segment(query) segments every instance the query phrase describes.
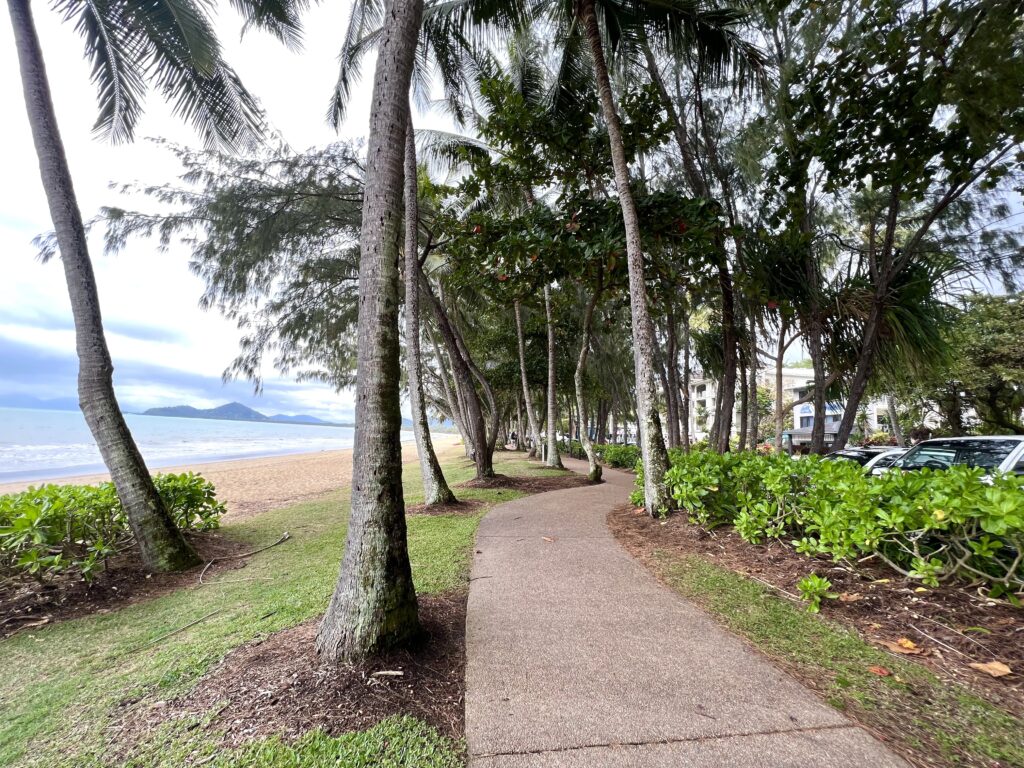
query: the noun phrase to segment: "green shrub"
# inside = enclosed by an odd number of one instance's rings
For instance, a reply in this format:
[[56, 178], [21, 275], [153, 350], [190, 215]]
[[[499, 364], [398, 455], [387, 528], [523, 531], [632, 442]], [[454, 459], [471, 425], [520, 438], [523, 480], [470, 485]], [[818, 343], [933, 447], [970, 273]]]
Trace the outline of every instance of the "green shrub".
[[607, 465], [617, 468], [635, 469], [640, 457], [640, 447], [635, 445], [613, 444], [603, 444], [595, 447], [598, 458]]
[[838, 561], [872, 555], [905, 575], [931, 585], [954, 578], [985, 582], [996, 596], [1024, 587], [1024, 478], [1008, 475], [985, 478], [981, 469], [958, 466], [946, 470], [894, 471], [871, 477], [855, 462], [821, 460], [813, 455], [796, 461], [783, 454], [733, 453], [722, 455], [706, 451], [693, 451], [688, 454], [674, 452], [666, 478], [674, 498], [694, 522], [708, 528], [732, 523], [740, 536], [751, 543], [788, 537], [797, 551], [809, 555], [827, 555]]
[[826, 578], [814, 574], [810, 574], [799, 581], [797, 586], [803, 599], [808, 603], [808, 610], [814, 614], [820, 611], [821, 602], [823, 598], [835, 599], [838, 595], [830, 591], [833, 584]]
[[[0, 496], [0, 574], [18, 574], [42, 579], [66, 571], [78, 572], [87, 580], [93, 578], [107, 559], [131, 546], [133, 537], [126, 514], [121, 506], [112, 482], [94, 486], [46, 485], [19, 493]], [[191, 473], [154, 476], [155, 484], [176, 525], [185, 531], [206, 531], [217, 527], [225, 508], [216, 498], [213, 485], [202, 477]]]

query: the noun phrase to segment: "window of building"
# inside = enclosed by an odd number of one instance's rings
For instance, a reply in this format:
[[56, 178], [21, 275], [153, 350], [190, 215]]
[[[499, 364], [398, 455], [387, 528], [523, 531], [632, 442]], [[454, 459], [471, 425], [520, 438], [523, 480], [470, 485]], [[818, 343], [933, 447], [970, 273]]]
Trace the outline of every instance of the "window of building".
[[704, 395], [706, 391], [706, 385], [701, 384], [696, 387], [696, 392], [698, 396]]
[[800, 419], [800, 428], [808, 428], [812, 427], [813, 423], [813, 416], [801, 416]]

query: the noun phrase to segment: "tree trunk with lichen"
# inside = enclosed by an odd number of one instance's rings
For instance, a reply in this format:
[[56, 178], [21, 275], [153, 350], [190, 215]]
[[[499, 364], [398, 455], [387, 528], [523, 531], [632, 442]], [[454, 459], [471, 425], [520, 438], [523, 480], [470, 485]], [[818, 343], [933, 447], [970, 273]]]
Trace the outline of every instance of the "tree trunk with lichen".
[[591, 482], [596, 482], [600, 480], [602, 475], [602, 468], [598, 461], [584, 416], [585, 410], [584, 379], [590, 343], [594, 312], [602, 290], [602, 284], [600, 279], [591, 299], [586, 308], [583, 325], [581, 346], [574, 377], [575, 391], [578, 411], [582, 422], [579, 432], [580, 440], [588, 461], [588, 477]]
[[398, 255], [403, 219], [404, 146], [409, 123], [408, 93], [422, 10], [422, 0], [389, 0], [385, 6], [372, 98], [360, 243], [356, 408], [351, 505], [344, 556], [336, 587], [316, 637], [317, 654], [335, 661], [353, 662], [411, 640], [421, 632], [408, 552], [402, 479], [400, 390], [399, 299]]

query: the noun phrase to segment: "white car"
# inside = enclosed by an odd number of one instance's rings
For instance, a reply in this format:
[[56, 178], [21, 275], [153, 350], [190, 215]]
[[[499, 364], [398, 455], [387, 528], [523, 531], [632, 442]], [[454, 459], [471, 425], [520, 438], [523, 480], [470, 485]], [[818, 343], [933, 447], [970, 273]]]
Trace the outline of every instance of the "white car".
[[986, 474], [1005, 473], [1024, 474], [1024, 435], [1003, 435], [999, 436], [982, 436], [939, 438], [924, 441], [910, 449], [893, 463], [892, 468], [909, 471], [927, 468], [943, 470], [958, 465], [983, 468]]
[[895, 462], [907, 452], [907, 448], [894, 448], [878, 454], [869, 460], [864, 466], [865, 471], [873, 475], [879, 475], [893, 466]]

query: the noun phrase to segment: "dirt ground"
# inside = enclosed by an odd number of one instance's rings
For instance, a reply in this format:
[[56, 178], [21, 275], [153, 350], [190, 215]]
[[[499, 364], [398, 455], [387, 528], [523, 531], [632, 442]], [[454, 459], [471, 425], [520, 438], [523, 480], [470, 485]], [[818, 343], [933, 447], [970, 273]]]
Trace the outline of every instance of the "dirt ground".
[[[798, 598], [797, 582], [812, 572], [829, 579], [838, 598], [822, 601], [821, 615], [855, 629], [868, 642], [898, 653], [902, 658], [927, 666], [942, 679], [953, 680], [1020, 716], [1024, 716], [1024, 610], [986, 598], [963, 587], [924, 588], [885, 567], [866, 562], [854, 569], [827, 559], [805, 557], [779, 541], [757, 546], [744, 541], [729, 527], [710, 532], [689, 523], [681, 514], [660, 522], [627, 505], [612, 512], [607, 522], [627, 551], [648, 562], [656, 551], [705, 556], [714, 562], [764, 584], [790, 599]], [[986, 663], [996, 660], [1008, 665], [1015, 673], [998, 679], [968, 666], [972, 663]], [[909, 639], [916, 648], [906, 648], [899, 644], [900, 639]]]
[[127, 758], [132, 746], [164, 725], [184, 718], [200, 718], [212, 710], [216, 712], [209, 726], [223, 732], [223, 746], [230, 747], [273, 733], [288, 741], [311, 729], [321, 728], [331, 735], [368, 728], [388, 716], [406, 714], [420, 718], [455, 740], [463, 735], [465, 646], [464, 637], [466, 594], [419, 597], [419, 610], [424, 636], [413, 648], [390, 653], [358, 666], [338, 665], [320, 660], [314, 651], [318, 618], [233, 650], [185, 696], [139, 708], [134, 701], [124, 701], [122, 717], [115, 717], [108, 736], [118, 752]]

